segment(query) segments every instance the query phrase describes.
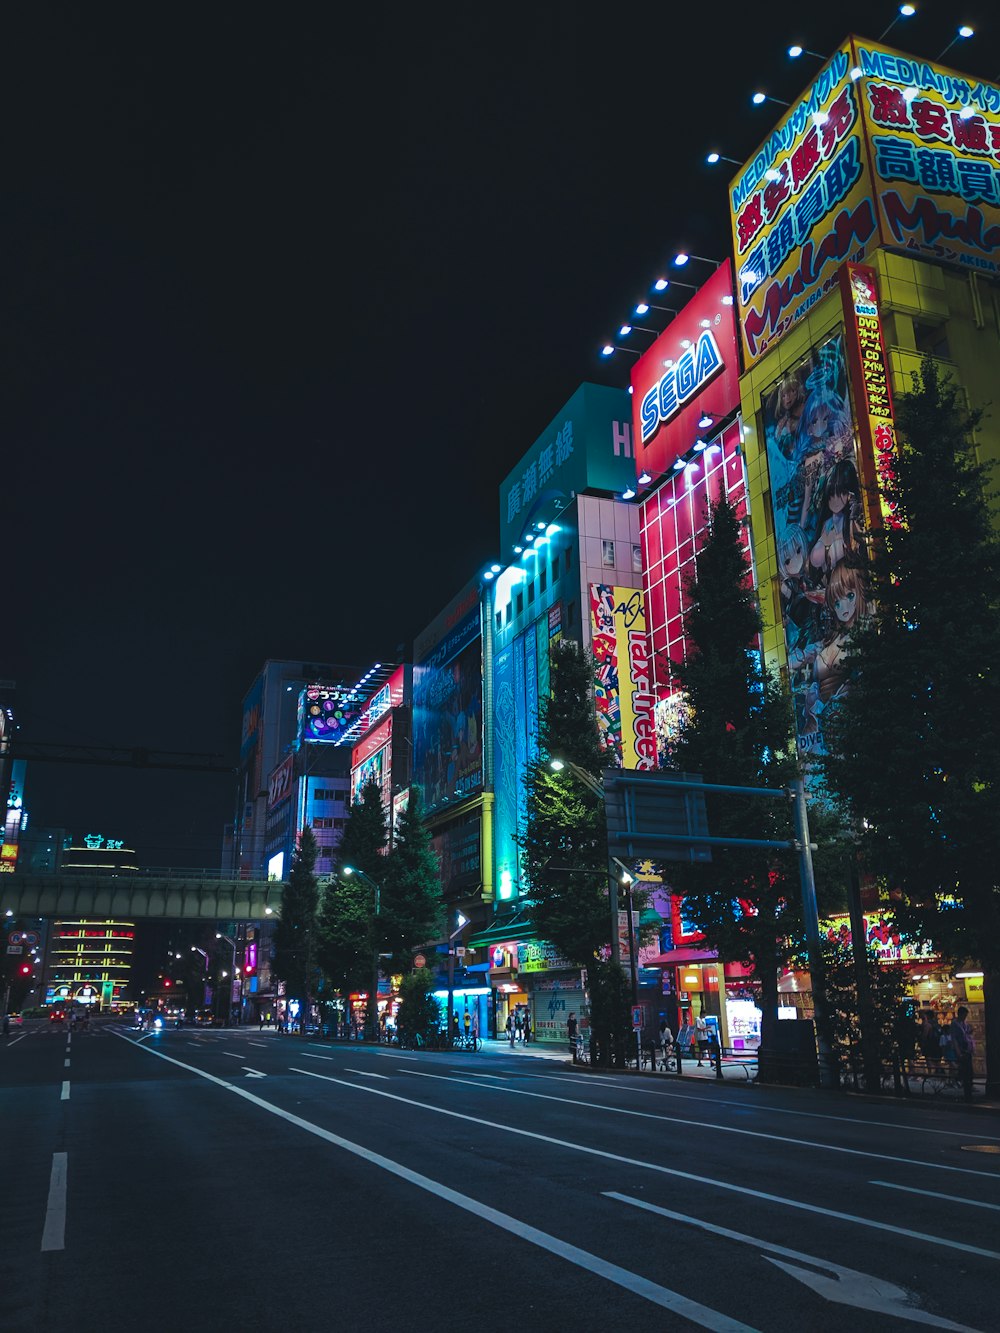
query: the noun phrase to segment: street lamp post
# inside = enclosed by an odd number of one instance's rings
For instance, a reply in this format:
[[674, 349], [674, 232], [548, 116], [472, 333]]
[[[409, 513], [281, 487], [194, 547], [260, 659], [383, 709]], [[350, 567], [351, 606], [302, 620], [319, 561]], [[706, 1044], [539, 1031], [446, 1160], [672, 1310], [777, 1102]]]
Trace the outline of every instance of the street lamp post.
[[448, 993], [446, 1027], [447, 1039], [446, 1045], [450, 1048], [452, 1044], [452, 1016], [453, 1010], [455, 947], [454, 941], [468, 922], [467, 918], [459, 911], [456, 918], [457, 922], [456, 928], [448, 937]]
[[342, 869], [345, 876], [356, 875], [367, 882], [373, 890], [373, 910], [371, 918], [371, 983], [366, 1020], [366, 1026], [370, 1039], [378, 1039], [378, 984], [379, 970], [378, 919], [380, 915], [381, 897], [381, 886], [364, 871], [352, 866], [344, 865]]
[[[236, 967], [236, 962], [237, 942], [224, 933], [216, 932], [216, 939], [224, 940], [230, 945], [232, 952], [232, 971], [234, 976], [238, 975]], [[229, 996], [227, 1009], [228, 1013], [227, 1022], [232, 1023], [232, 986], [230, 983], [229, 990]]]

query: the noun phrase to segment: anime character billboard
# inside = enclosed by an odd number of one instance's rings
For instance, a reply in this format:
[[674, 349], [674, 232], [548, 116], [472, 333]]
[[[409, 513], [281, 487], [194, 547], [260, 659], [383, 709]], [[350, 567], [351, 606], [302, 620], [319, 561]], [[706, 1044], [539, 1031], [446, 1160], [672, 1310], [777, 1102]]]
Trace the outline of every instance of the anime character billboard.
[[594, 696], [601, 742], [609, 757], [619, 766], [636, 769], [650, 769], [656, 766], [656, 732], [651, 670], [643, 597], [641, 590], [601, 584], [590, 584], [592, 644], [595, 667]]
[[845, 689], [845, 655], [848, 632], [866, 615], [868, 607], [864, 510], [842, 332], [814, 348], [800, 364], [783, 375], [763, 397], [763, 417], [771, 484], [782, 615], [799, 749], [804, 758], [824, 752], [823, 714]]

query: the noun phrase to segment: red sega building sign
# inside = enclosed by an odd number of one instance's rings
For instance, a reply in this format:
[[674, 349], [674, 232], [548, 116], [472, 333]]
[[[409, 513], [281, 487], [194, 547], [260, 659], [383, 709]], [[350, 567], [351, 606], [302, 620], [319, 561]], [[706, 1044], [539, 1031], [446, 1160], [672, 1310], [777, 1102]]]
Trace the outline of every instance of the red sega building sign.
[[666, 474], [678, 457], [689, 451], [697, 438], [705, 433], [698, 424], [706, 412], [725, 418], [739, 407], [739, 361], [737, 328], [734, 310], [732, 264], [727, 259], [678, 313], [634, 366], [632, 374], [633, 420], [637, 473]]

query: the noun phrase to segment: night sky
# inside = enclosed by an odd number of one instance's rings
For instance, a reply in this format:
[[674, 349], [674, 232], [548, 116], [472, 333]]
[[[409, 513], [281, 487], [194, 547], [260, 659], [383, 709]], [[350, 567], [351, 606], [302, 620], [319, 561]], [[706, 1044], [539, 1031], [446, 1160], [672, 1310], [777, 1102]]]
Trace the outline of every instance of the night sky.
[[[704, 165], [708, 149], [744, 159], [781, 114], [748, 104], [756, 86], [790, 102], [820, 66], [784, 56], [791, 40], [825, 54], [851, 29], [876, 37], [895, 12], [895, 4], [811, 6], [781, 2], [751, 7], [660, 4], [499, 6], [179, 5], [25, 5], [3, 17], [6, 99], [3, 207], [5, 278], [0, 306], [4, 571], [0, 677], [17, 679], [14, 702], [25, 739], [215, 752], [236, 763], [242, 695], [266, 656], [360, 664], [390, 659], [497, 550], [497, 485], [584, 378], [625, 385], [630, 357], [603, 363], [597, 352], [679, 247], [720, 260], [729, 250], [726, 184], [733, 167]], [[34, 823], [127, 838], [148, 865], [216, 865], [234, 794], [229, 778], [31, 763], [26, 800]], [[988, 79], [1000, 73], [1000, 42], [981, 14], [938, 2], [897, 25], [888, 41], [933, 58], [963, 20], [978, 29], [948, 60]]]

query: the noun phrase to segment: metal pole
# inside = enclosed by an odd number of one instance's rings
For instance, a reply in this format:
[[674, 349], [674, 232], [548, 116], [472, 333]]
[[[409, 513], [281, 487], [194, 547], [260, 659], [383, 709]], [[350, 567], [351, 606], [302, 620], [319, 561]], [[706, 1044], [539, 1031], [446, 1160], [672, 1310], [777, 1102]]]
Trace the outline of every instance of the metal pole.
[[455, 948], [452, 938], [448, 942], [448, 990], [446, 1024], [446, 1046], [450, 1049], [452, 1045], [452, 1015], [453, 1007]]
[[869, 1094], [879, 1093], [881, 1086], [881, 1070], [868, 964], [868, 958], [860, 891], [860, 881], [856, 854], [852, 849], [849, 867], [849, 904], [852, 944], [852, 953], [858, 1002], [858, 1017], [861, 1034], [861, 1047], [864, 1091]]
[[617, 873], [612, 862], [609, 861], [608, 873], [609, 881], [609, 900], [611, 916], [611, 957], [613, 964], [617, 967], [621, 965], [620, 948], [618, 884]]
[[369, 1020], [370, 1034], [373, 1039], [378, 1040], [378, 980], [379, 972], [378, 923], [380, 912], [380, 888], [375, 882], [370, 880], [374, 895], [374, 906], [372, 936], [372, 980], [369, 1007]]
[[792, 802], [800, 872], [804, 922], [809, 956], [817, 1043], [819, 1081], [822, 1088], [836, 1087], [836, 1074], [830, 1044], [824, 973], [819, 930], [818, 911], [804, 785], [801, 778], [795, 778], [788, 787]]

